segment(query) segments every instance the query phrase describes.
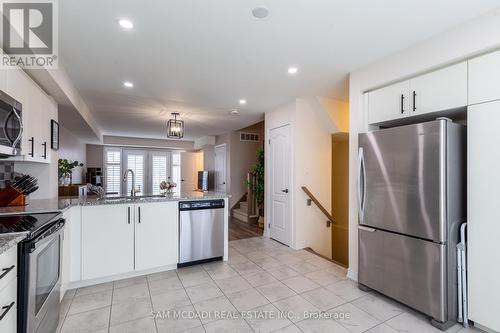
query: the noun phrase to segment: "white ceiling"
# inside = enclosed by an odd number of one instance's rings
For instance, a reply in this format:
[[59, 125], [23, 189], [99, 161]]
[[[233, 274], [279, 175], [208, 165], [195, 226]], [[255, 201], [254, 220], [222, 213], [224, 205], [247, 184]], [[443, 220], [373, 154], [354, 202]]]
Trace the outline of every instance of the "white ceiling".
[[[186, 122], [186, 139], [192, 139], [204, 135], [212, 135], [243, 127], [262, 119], [263, 112], [300, 96], [322, 95], [344, 100], [348, 98], [348, 72], [475, 17], [500, 5], [498, 0], [215, 0], [105, 0], [64, 0], [59, 2], [60, 20], [60, 60], [101, 126], [104, 134], [156, 138], [164, 138], [166, 121], [170, 112], [179, 111]], [[257, 6], [267, 7], [271, 14], [265, 19], [255, 19], [250, 11]], [[123, 31], [116, 22], [125, 16], [135, 23], [133, 31]], [[292, 77], [287, 74], [287, 68], [292, 65], [299, 67], [299, 73]], [[132, 89], [124, 89], [122, 82], [129, 79], [136, 86]], [[237, 105], [240, 98], [249, 100], [244, 108]], [[239, 108], [239, 116], [229, 116], [229, 110]]]

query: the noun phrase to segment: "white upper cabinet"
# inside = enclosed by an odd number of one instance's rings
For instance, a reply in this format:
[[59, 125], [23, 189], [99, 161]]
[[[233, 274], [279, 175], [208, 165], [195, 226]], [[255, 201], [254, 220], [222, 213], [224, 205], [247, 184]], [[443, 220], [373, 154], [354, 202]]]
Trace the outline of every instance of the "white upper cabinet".
[[92, 279], [126, 273], [134, 270], [134, 218], [133, 205], [121, 204], [109, 205], [87, 206], [82, 207], [82, 279]]
[[22, 112], [23, 130], [21, 148], [21, 156], [14, 157], [10, 159], [36, 162], [51, 163], [50, 156], [51, 152], [50, 143], [51, 119], [57, 119], [57, 105], [23, 70], [19, 69], [1, 70], [0, 88], [22, 104]]
[[404, 81], [397, 83], [372, 91], [368, 93], [368, 108], [369, 124], [376, 124], [412, 116], [420, 115], [428, 113], [464, 107], [467, 105], [467, 63], [463, 62], [458, 64]]
[[135, 270], [144, 270], [152, 268], [176, 264], [178, 260], [178, 235], [177, 231], [178, 225], [178, 202], [167, 202], [135, 204], [135, 241]]
[[434, 72], [419, 76], [410, 80], [410, 102], [411, 106], [410, 115], [415, 115], [463, 107], [467, 105], [467, 63], [463, 62]]
[[369, 123], [372, 124], [405, 117], [409, 114], [409, 92], [410, 86], [409, 81], [404, 81], [383, 88], [372, 91], [368, 93], [369, 113]]
[[468, 67], [468, 76], [469, 74], [468, 83], [469, 83], [468, 88], [469, 93], [468, 104], [476, 104], [496, 100], [500, 100], [500, 51], [491, 53], [469, 60]]

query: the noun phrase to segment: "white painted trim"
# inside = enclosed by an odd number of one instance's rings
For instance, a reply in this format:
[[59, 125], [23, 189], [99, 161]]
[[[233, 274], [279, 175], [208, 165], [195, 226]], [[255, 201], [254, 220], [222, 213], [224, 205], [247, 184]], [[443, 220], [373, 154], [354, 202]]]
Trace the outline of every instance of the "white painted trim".
[[80, 288], [84, 287], [98, 284], [117, 280], [129, 278], [155, 273], [173, 270], [177, 269], [177, 264], [163, 266], [146, 270], [129, 272], [105, 277], [93, 279], [78, 281], [71, 281], [61, 286], [61, 289], [68, 290], [76, 288]]
[[347, 271], [347, 277], [352, 280], [357, 282], [358, 280], [358, 275], [357, 271], [355, 271], [350, 268]]
[[306, 241], [296, 241], [295, 243], [294, 241], [294, 246], [292, 248], [296, 250], [304, 249], [304, 248], [308, 247], [308, 245]]

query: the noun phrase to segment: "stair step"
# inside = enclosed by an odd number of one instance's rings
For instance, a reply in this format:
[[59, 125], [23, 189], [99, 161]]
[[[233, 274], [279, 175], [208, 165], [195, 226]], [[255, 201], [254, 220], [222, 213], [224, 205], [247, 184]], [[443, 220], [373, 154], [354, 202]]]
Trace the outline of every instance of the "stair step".
[[248, 203], [246, 202], [240, 202], [240, 209], [245, 210], [245, 212], [248, 208]]
[[233, 209], [232, 212], [232, 217], [233, 217], [239, 220], [244, 222], [248, 222], [249, 220], [249, 218], [246, 212], [240, 209]]

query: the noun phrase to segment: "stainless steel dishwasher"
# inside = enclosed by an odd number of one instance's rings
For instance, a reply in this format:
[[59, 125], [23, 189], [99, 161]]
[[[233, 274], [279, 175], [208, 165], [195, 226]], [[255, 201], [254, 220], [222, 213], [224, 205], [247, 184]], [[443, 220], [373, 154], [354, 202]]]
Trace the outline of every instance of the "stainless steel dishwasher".
[[217, 260], [221, 260], [224, 254], [224, 200], [205, 200], [201, 201], [185, 201], [179, 203], [179, 267], [187, 266], [204, 262]]

